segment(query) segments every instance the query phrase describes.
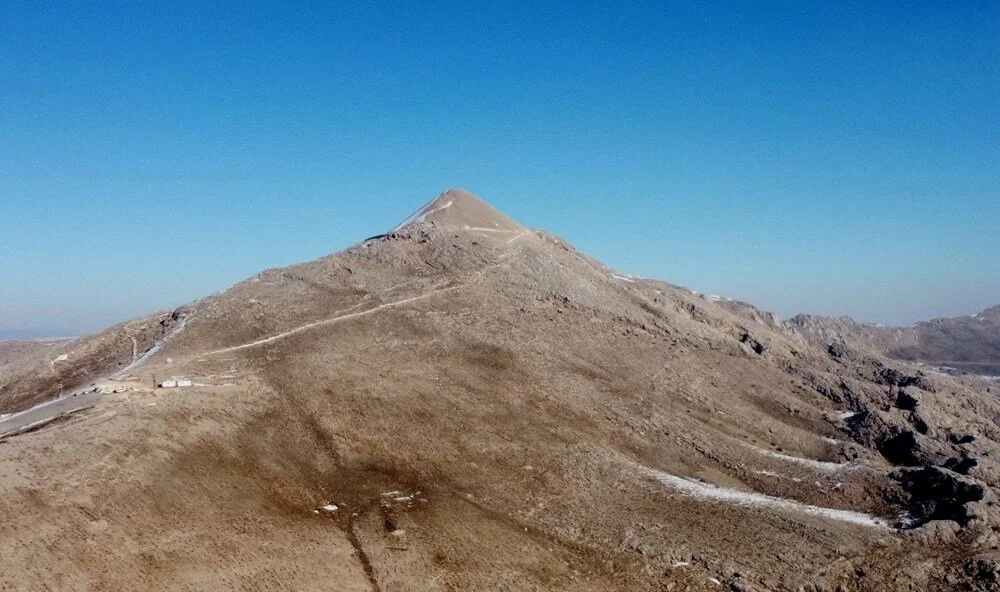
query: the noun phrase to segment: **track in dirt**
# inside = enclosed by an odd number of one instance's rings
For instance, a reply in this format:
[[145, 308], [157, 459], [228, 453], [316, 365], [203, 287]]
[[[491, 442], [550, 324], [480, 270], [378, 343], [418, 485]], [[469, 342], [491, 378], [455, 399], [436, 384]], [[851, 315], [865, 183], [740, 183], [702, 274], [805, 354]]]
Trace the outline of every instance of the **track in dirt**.
[[380, 588], [374, 567], [367, 553], [364, 549], [355, 531], [355, 522], [364, 514], [362, 513], [357, 516], [354, 516], [349, 519], [346, 529], [347, 538], [354, 549], [356, 553], [368, 580], [372, 586], [373, 592], [380, 592]]
[[274, 342], [314, 328], [369, 315], [385, 309], [393, 308], [429, 298], [436, 295], [456, 290], [474, 283], [474, 279], [487, 271], [501, 265], [511, 253], [502, 256], [498, 261], [475, 272], [468, 281], [445, 287], [437, 288], [416, 296], [378, 305], [370, 309], [352, 313], [347, 312], [361, 305], [364, 301], [341, 311], [334, 317], [306, 324], [272, 336], [243, 344], [220, 349], [201, 354], [197, 357], [203, 357], [243, 350]]
[[[198, 357], [202, 357], [243, 350], [274, 342], [311, 329], [317, 327], [336, 323], [342, 321], [369, 315], [384, 309], [398, 307], [412, 302], [421, 300], [462, 287], [462, 285], [457, 285], [430, 291], [420, 295], [389, 303], [385, 303], [363, 311], [345, 314], [307, 324], [269, 337], [244, 344], [216, 350], [202, 354]], [[342, 311], [342, 313], [356, 307], [356, 305]]]

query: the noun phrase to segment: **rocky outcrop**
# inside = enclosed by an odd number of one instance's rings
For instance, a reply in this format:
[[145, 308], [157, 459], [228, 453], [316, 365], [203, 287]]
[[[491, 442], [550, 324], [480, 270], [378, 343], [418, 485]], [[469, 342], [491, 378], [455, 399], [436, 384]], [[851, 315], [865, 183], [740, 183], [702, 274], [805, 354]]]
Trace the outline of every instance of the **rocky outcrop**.
[[837, 318], [807, 315], [798, 315], [785, 322], [785, 327], [801, 336], [815, 346], [826, 347], [838, 344], [835, 349], [839, 352], [845, 345], [897, 359], [952, 369], [965, 373], [994, 376], [1000, 376], [1000, 306], [996, 306], [973, 315], [938, 319], [918, 323], [911, 327], [892, 327], [859, 323], [848, 317]]

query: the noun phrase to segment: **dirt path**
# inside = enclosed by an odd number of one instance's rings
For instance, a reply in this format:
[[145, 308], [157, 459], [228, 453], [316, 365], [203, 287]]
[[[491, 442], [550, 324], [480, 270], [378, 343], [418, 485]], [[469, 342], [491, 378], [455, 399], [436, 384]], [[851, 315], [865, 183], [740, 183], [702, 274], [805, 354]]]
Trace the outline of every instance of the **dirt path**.
[[[271, 343], [314, 328], [369, 315], [385, 309], [398, 307], [413, 302], [429, 298], [435, 295], [452, 291], [469, 285], [478, 277], [490, 270], [500, 266], [512, 253], [508, 252], [503, 255], [494, 263], [486, 266], [472, 273], [468, 281], [451, 286], [434, 289], [419, 295], [392, 302], [381, 304], [369, 309], [353, 313], [343, 314], [364, 303], [362, 302], [339, 312], [337, 316], [303, 325], [269, 337], [243, 344], [220, 349], [201, 354], [194, 357], [203, 357], [238, 351]], [[385, 292], [398, 288], [405, 283], [391, 288]]]
[[[238, 351], [271, 343], [314, 328], [331, 324], [372, 314], [384, 309], [398, 307], [416, 301], [423, 300], [435, 295], [458, 289], [462, 284], [433, 290], [422, 294], [393, 302], [382, 304], [369, 309], [353, 313], [341, 314], [331, 318], [306, 324], [284, 332], [269, 337], [244, 344], [216, 350], [202, 354], [196, 357], [202, 357]], [[352, 306], [344, 311], [351, 310]]]

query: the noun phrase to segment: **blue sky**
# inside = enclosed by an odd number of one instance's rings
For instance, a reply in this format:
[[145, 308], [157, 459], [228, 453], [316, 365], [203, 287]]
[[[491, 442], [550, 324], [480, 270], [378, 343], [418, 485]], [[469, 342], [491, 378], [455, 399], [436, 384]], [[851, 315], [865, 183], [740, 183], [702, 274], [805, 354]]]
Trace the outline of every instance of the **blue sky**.
[[580, 3], [400, 3], [377, 8], [325, 2], [311, 4], [232, 2], [211, 7], [168, 3], [40, 3], [0, 4], [0, 335], [77, 334], [216, 292], [264, 268], [311, 260], [387, 228], [448, 187], [466, 187], [525, 224], [557, 233], [615, 268], [757, 303], [786, 316], [802, 311], [899, 324], [936, 316], [968, 314], [1000, 301], [1000, 3], [916, 3], [790, 2], [609, 4], [583, 8]]

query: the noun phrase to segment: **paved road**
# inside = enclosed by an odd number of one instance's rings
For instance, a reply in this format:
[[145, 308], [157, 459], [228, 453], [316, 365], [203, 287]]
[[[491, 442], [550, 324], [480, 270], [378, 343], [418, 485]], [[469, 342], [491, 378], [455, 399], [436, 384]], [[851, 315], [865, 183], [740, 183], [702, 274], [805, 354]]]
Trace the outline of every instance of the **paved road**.
[[41, 404], [25, 411], [14, 414], [7, 418], [0, 421], [0, 437], [27, 430], [31, 427], [40, 427], [65, 415], [93, 405], [103, 394], [97, 390], [70, 395]]

